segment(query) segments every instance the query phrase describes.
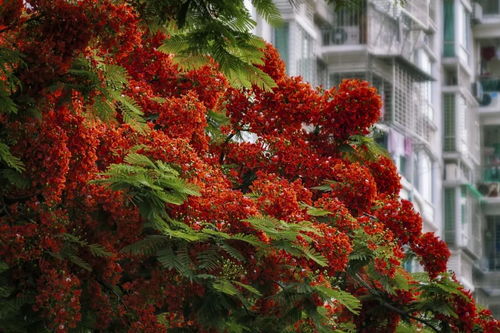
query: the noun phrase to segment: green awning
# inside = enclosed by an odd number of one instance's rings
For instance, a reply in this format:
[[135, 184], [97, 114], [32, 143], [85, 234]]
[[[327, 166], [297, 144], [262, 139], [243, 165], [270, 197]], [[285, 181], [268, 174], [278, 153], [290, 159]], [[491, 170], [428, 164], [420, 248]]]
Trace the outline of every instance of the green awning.
[[482, 201], [484, 197], [482, 193], [479, 192], [479, 191], [474, 185], [470, 184], [464, 184], [463, 187], [465, 187], [468, 192], [475, 198], [480, 201]]

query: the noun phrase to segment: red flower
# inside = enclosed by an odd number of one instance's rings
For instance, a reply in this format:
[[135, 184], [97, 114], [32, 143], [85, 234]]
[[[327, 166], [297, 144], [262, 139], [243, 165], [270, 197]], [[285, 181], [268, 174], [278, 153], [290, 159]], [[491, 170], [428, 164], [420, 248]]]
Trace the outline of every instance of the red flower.
[[448, 258], [450, 257], [450, 252], [445, 242], [439, 239], [432, 233], [430, 232], [424, 234], [411, 245], [412, 250], [419, 256], [421, 257], [421, 263], [431, 278], [437, 277], [439, 273], [446, 271]]

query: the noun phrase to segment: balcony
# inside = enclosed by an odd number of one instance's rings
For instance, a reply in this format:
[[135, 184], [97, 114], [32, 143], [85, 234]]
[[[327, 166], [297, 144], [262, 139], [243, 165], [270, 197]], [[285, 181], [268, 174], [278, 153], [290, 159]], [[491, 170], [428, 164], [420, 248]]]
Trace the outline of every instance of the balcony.
[[413, 3], [408, 2], [408, 8], [402, 8], [396, 5], [391, 1], [369, 1], [360, 8], [348, 8], [340, 10], [334, 14], [334, 19], [332, 25], [322, 31], [322, 55], [328, 63], [328, 57], [337, 58], [341, 56], [345, 59], [346, 54], [364, 54], [368, 53], [381, 57], [399, 57], [416, 66], [415, 51], [420, 48], [432, 48], [431, 42], [424, 32], [425, 28], [421, 21], [429, 22], [430, 9], [419, 8]]
[[402, 8], [420, 24], [426, 29], [436, 29], [436, 25], [435, 23], [436, 13], [433, 1], [419, 0], [414, 0], [410, 1], [405, 1]]
[[486, 198], [500, 198], [500, 164], [498, 165], [492, 165], [481, 168], [481, 182], [479, 186], [479, 189], [482, 195]]
[[476, 89], [476, 97], [479, 103], [480, 111], [486, 112], [489, 111], [500, 111], [500, 77], [492, 76], [483, 76], [478, 79], [476, 84], [478, 85]]
[[500, 214], [500, 131], [500, 126], [484, 126], [483, 129], [484, 144], [483, 151], [483, 167], [481, 170], [481, 181], [478, 188], [484, 197], [484, 209], [486, 214], [493, 215]]
[[500, 0], [484, 0], [482, 6], [482, 13], [476, 15], [475, 20], [480, 24], [476, 24], [473, 29], [474, 35], [476, 38], [483, 39], [492, 38], [496, 38], [500, 36], [500, 4]]

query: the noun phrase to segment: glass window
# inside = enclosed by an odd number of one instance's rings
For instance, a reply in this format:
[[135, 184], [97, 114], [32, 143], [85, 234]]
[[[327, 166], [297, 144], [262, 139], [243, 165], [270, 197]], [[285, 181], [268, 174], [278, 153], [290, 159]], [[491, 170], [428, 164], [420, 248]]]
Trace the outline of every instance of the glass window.
[[464, 62], [468, 63], [470, 58], [470, 54], [471, 32], [471, 23], [470, 18], [471, 16], [463, 4], [459, 3], [458, 15], [457, 20], [458, 20], [457, 31], [457, 39], [459, 44], [458, 53], [459, 58], [463, 60]]
[[419, 166], [418, 170], [419, 188], [420, 193], [425, 200], [432, 203], [432, 165], [431, 161], [429, 157], [424, 151], [419, 154]]
[[300, 52], [297, 62], [297, 74], [301, 76], [306, 81], [311, 83], [315, 83], [316, 65], [316, 61], [314, 57], [313, 46], [313, 40], [311, 36], [302, 28], [298, 27], [299, 33], [298, 39]]
[[488, 259], [489, 265], [489, 270], [500, 270], [500, 216], [488, 216], [487, 218], [488, 226], [485, 235], [486, 254]]
[[500, 11], [499, 0], [483, 0], [482, 3], [483, 11], [484, 15], [496, 15], [500, 14]]
[[449, 152], [456, 151], [456, 137], [455, 132], [456, 128], [455, 109], [455, 94], [446, 93], [443, 95], [444, 127], [444, 151]]
[[455, 245], [456, 238], [455, 237], [455, 188], [446, 188], [444, 195], [445, 196], [444, 201], [444, 217], [445, 231], [444, 229], [445, 241], [451, 246]]
[[280, 26], [275, 28], [274, 33], [274, 44], [280, 54], [281, 57], [284, 62], [288, 72], [289, 45], [289, 23], [285, 23]]
[[455, 31], [454, 10], [454, 0], [444, 0], [444, 30], [443, 28], [444, 35], [444, 57], [454, 57], [455, 55], [454, 35]]

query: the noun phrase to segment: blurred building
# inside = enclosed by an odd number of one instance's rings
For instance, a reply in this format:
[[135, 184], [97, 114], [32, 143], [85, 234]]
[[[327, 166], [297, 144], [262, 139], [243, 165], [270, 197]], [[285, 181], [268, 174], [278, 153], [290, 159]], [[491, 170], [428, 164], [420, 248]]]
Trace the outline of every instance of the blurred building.
[[[286, 22], [281, 27], [272, 27], [252, 11], [257, 24], [255, 33], [275, 45], [286, 64], [289, 75], [299, 75], [314, 85], [334, 86], [346, 78], [366, 79], [379, 90], [384, 102], [383, 116], [377, 127], [378, 139], [391, 153], [403, 178], [402, 197], [411, 200], [424, 219], [424, 231], [434, 231], [448, 243], [452, 254], [449, 265], [463, 285], [472, 291], [477, 299], [500, 316], [500, 0], [485, 0], [478, 2], [470, 0], [365, 0], [357, 8], [347, 8], [336, 11], [323, 0], [295, 0], [295, 7], [287, 0], [274, 0]], [[419, 269], [415, 263], [410, 269]]]

